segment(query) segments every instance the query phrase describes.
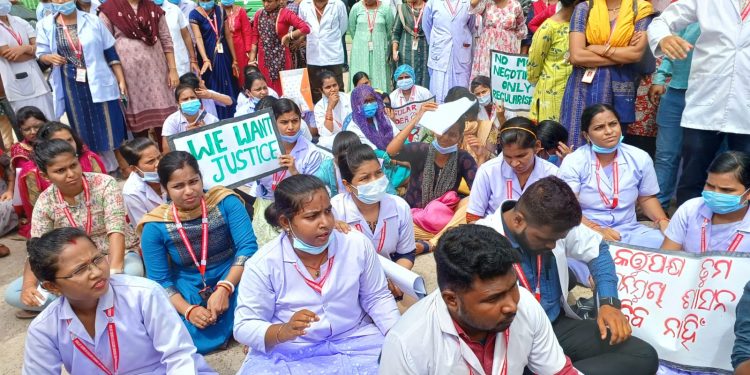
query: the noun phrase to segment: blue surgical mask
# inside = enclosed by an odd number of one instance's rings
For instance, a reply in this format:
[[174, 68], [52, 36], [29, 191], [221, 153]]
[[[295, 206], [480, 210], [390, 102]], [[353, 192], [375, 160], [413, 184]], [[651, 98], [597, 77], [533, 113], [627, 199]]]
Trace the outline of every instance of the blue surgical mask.
[[157, 172], [145, 172], [139, 169], [137, 169], [141, 172], [143, 181], [147, 183], [158, 183], [160, 182], [159, 177]]
[[234, 0], [221, 0], [221, 4], [224, 6], [229, 6], [234, 5]]
[[367, 204], [375, 204], [381, 201], [384, 196], [386, 195], [386, 191], [389, 183], [388, 179], [384, 175], [378, 179], [355, 187], [357, 192], [356, 196], [362, 203]]
[[182, 111], [185, 115], [192, 116], [196, 115], [199, 111], [201, 107], [201, 103], [200, 100], [196, 99], [192, 99], [187, 101], [180, 104], [180, 107]]
[[207, 11], [208, 11], [212, 10], [215, 4], [213, 1], [205, 2], [199, 1], [199, 3], [200, 7]]
[[291, 136], [287, 136], [282, 134], [279, 134], [279, 138], [282, 142], [289, 143], [289, 144], [297, 142], [302, 133], [302, 132], [301, 128], [296, 134]]
[[76, 6], [74, 1], [70, 1], [60, 4], [55, 4], [55, 10], [60, 13], [64, 15], [69, 15], [75, 12], [76, 10]]
[[485, 106], [489, 105], [492, 101], [491, 95], [490, 94], [486, 94], [486, 95], [478, 97], [477, 98], [478, 102], [481, 106]]
[[449, 154], [455, 152], [457, 152], [458, 146], [457, 144], [447, 147], [443, 147], [438, 143], [437, 139], [436, 139], [432, 141], [432, 146], [441, 154], [446, 155], [444, 154]]
[[559, 156], [555, 154], [554, 155], [550, 155], [547, 161], [553, 164], [558, 165], [560, 160]]
[[159, 6], [162, 6], [164, 2], [164, 0], [153, 0], [154, 3]]
[[0, 16], [7, 16], [10, 12], [12, 7], [11, 3], [7, 0], [3, 0], [5, 1], [0, 2]]
[[51, 12], [55, 12], [55, 8], [53, 3], [42, 3], [42, 9], [45, 11]]
[[293, 248], [304, 252], [310, 254], [314, 255], [318, 255], [324, 252], [329, 246], [333, 239], [333, 233], [329, 234], [328, 240], [324, 245], [320, 246], [313, 246], [306, 243], [297, 237], [291, 229], [290, 226], [290, 231], [292, 235], [293, 239]]
[[748, 201], [742, 202], [742, 198], [747, 192], [747, 190], [743, 193], [739, 195], [727, 194], [703, 190], [702, 196], [706, 205], [710, 208], [713, 213], [720, 214], [728, 214], [739, 210], [745, 207], [748, 203]]
[[414, 80], [411, 78], [403, 78], [405, 79], [401, 79], [396, 82], [398, 88], [402, 90], [407, 90], [411, 89], [414, 85]]
[[614, 147], [608, 148], [601, 147], [591, 142], [591, 147], [594, 152], [600, 154], [609, 154], [613, 153], [618, 150], [618, 149], [624, 138], [625, 137], [621, 135], [621, 136], [618, 142]]
[[167, 0], [171, 3], [175, 5], [179, 5], [181, 2], [181, 0]]
[[377, 102], [370, 102], [372, 103], [367, 103], [363, 105], [363, 109], [364, 113], [367, 118], [373, 118], [376, 114], [378, 109], [378, 105]]

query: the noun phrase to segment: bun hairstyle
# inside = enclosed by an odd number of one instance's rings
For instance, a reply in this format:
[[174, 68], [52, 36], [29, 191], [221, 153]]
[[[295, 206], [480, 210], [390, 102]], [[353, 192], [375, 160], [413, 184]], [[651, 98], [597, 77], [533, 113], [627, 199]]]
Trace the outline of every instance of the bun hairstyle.
[[62, 227], [50, 231], [39, 237], [31, 238], [27, 243], [28, 258], [31, 270], [37, 279], [41, 281], [55, 281], [58, 270], [58, 261], [60, 252], [68, 245], [75, 242], [79, 237], [85, 239], [93, 244], [93, 242], [87, 234], [79, 228], [67, 227]]
[[47, 167], [56, 157], [62, 154], [68, 153], [77, 158], [76, 150], [66, 141], [58, 139], [53, 139], [51, 140], [43, 140], [36, 143], [34, 148], [33, 159], [40, 171], [47, 173]]
[[264, 214], [265, 220], [272, 226], [281, 230], [280, 217], [283, 216], [290, 220], [303, 208], [305, 204], [311, 200], [314, 193], [321, 190], [328, 194], [325, 184], [318, 178], [310, 175], [298, 174], [285, 179], [278, 184], [274, 193], [274, 202], [266, 208]]
[[167, 186], [172, 174], [177, 170], [189, 165], [198, 175], [202, 177], [202, 175], [197, 161], [193, 155], [184, 151], [172, 151], [163, 156], [158, 165], [157, 172], [161, 186]]
[[345, 180], [351, 184], [355, 174], [362, 164], [369, 161], [373, 161], [378, 162], [378, 159], [371, 147], [367, 145], [361, 144], [352, 147], [347, 151], [342, 153], [337, 156], [337, 164], [341, 174], [342, 180]]
[[505, 122], [501, 127], [498, 138], [500, 144], [504, 147], [508, 145], [514, 144], [522, 148], [536, 148], [537, 137], [536, 128], [530, 119], [523, 117], [515, 117]]

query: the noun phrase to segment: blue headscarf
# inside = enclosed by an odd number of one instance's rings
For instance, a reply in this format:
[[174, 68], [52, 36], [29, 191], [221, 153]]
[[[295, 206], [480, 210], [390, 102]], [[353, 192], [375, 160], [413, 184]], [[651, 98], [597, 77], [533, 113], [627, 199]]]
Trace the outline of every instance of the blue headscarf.
[[416, 75], [414, 70], [411, 66], [407, 64], [403, 64], [396, 69], [393, 76], [394, 81], [398, 81], [398, 77], [404, 73], [407, 73], [413, 79], [414, 79]]

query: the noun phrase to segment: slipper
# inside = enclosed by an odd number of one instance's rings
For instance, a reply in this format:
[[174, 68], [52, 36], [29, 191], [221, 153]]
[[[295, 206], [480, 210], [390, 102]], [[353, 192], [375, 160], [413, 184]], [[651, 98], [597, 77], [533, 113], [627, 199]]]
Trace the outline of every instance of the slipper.
[[10, 250], [6, 245], [2, 244], [0, 244], [0, 258], [10, 255]]
[[40, 313], [36, 311], [24, 310], [17, 310], [15, 314], [15, 318], [23, 320], [32, 319], [36, 317]]
[[417, 252], [416, 255], [425, 254], [430, 252], [431, 250], [431, 246], [430, 246], [429, 242], [422, 240], [417, 240], [416, 243], [420, 244], [423, 248], [422, 252]]

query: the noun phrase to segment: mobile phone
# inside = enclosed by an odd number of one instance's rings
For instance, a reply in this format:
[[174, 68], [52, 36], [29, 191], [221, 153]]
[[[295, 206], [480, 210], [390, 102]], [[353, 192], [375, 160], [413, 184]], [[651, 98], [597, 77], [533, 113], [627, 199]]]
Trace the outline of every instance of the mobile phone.
[[128, 96], [123, 94], [120, 99], [124, 107], [127, 108], [128, 106]]
[[207, 113], [205, 110], [198, 116], [198, 117], [195, 122], [196, 125], [202, 121], [206, 117]]

